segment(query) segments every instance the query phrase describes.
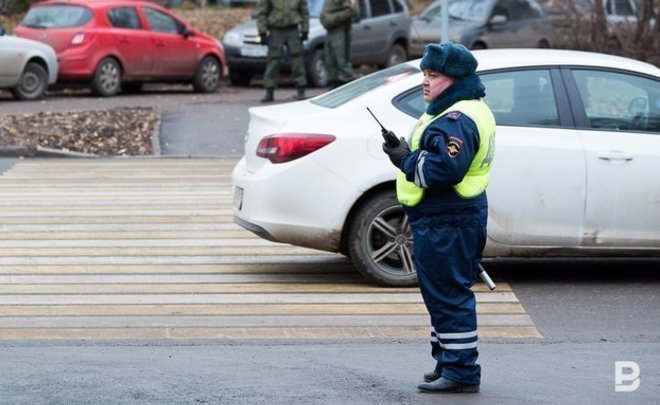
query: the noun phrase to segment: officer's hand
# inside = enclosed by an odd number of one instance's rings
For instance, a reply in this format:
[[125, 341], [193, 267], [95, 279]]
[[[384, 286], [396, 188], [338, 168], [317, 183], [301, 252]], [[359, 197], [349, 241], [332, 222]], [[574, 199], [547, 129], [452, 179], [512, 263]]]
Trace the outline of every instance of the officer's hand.
[[300, 34], [300, 38], [301, 42], [303, 42], [307, 40], [308, 40], [308, 34], [307, 32], [303, 32]]
[[389, 146], [384, 142], [382, 146], [383, 150], [388, 156], [390, 160], [397, 168], [401, 168], [401, 163], [403, 159], [406, 155], [410, 153], [410, 149], [404, 137], [400, 137], [400, 142], [398, 146], [394, 147]]
[[262, 45], [268, 45], [268, 37], [266, 33], [262, 33], [264, 34], [260, 34], [260, 41]]

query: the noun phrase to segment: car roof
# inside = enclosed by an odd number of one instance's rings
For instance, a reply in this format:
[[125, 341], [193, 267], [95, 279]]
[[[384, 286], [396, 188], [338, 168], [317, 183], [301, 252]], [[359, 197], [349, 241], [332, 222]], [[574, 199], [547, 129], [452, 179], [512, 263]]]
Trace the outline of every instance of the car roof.
[[74, 5], [87, 7], [92, 8], [101, 8], [105, 6], [112, 5], [150, 5], [160, 7], [159, 5], [153, 2], [148, 1], [134, 0], [47, 0], [42, 2], [34, 3], [33, 6], [56, 5], [60, 4], [61, 5]]
[[595, 66], [616, 69], [624, 69], [655, 76], [660, 76], [660, 69], [653, 65], [648, 63], [628, 58], [605, 54], [580, 51], [552, 49], [491, 49], [487, 50], [476, 50], [472, 52], [479, 62], [478, 71], [494, 70], [514, 67], [553, 66]]

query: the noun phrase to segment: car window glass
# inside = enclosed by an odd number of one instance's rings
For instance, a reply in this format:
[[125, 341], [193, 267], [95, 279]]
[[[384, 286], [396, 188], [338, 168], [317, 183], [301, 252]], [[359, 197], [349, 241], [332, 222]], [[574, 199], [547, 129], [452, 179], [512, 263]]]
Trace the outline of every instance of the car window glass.
[[419, 18], [428, 21], [440, 21], [441, 19], [441, 10], [440, 3], [436, 5], [428, 8], [421, 14]]
[[136, 29], [141, 29], [141, 24], [138, 16], [137, 11], [134, 7], [120, 7], [114, 9], [108, 10], [107, 15], [110, 22], [112, 26], [117, 28]]
[[426, 111], [426, 104], [423, 99], [422, 89], [421, 84], [397, 96], [393, 100], [393, 105], [403, 112], [417, 119]]
[[555, 97], [551, 82], [549, 70], [526, 70], [485, 74], [479, 75], [486, 86], [486, 95], [484, 99], [493, 112], [497, 125], [528, 126], [559, 126], [559, 120]]
[[161, 12], [151, 8], [145, 7], [143, 10], [148, 23], [152, 31], [167, 33], [178, 34], [182, 32], [182, 28], [178, 22], [169, 16]]
[[385, 15], [390, 14], [390, 7], [389, 0], [370, 0], [371, 10], [372, 17], [376, 17]]
[[404, 64], [396, 66], [379, 71], [344, 85], [331, 92], [322, 95], [310, 101], [314, 104], [330, 108], [335, 108], [344, 104], [374, 89], [397, 81], [403, 78], [421, 71], [416, 67]]
[[506, 16], [508, 20], [510, 20], [514, 18], [511, 14], [509, 7], [509, 1], [507, 0], [501, 0], [496, 3], [496, 4], [493, 9], [492, 15], [494, 16], [497, 15], [501, 15]]
[[404, 11], [403, 5], [401, 4], [400, 0], [393, 0], [393, 8], [395, 13], [400, 13]]
[[527, 0], [513, 0], [512, 5], [512, 14], [514, 15], [511, 17], [515, 20], [533, 19], [538, 17], [538, 13], [530, 4]]
[[367, 0], [359, 0], [360, 4], [360, 18], [363, 19], [368, 18], [368, 13]]
[[93, 15], [90, 9], [85, 7], [64, 5], [51, 5], [31, 8], [23, 19], [21, 25], [29, 27], [44, 28], [60, 28], [81, 26], [92, 20]]
[[456, 20], [485, 21], [488, 17], [489, 9], [487, 0], [467, 0], [463, 1], [453, 1], [449, 2], [448, 13], [450, 18]]
[[634, 11], [631, 6], [630, 2], [627, 0], [616, 0], [615, 3], [616, 10], [617, 14], [627, 16], [633, 16], [635, 15]]
[[589, 128], [615, 130], [634, 130], [660, 133], [660, 80], [614, 72], [587, 70], [573, 70], [573, 74], [585, 111]]

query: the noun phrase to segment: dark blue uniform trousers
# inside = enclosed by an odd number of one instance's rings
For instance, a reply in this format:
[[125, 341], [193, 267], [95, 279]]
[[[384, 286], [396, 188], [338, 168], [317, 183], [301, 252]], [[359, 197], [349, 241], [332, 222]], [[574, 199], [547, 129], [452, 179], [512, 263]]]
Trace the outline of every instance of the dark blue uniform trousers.
[[478, 360], [477, 341], [476, 300], [471, 288], [475, 283], [478, 272], [478, 266], [486, 241], [487, 203], [457, 207], [449, 207], [440, 214], [426, 215], [411, 220], [414, 242], [414, 257], [421, 293], [431, 319], [432, 328], [431, 337], [432, 355], [437, 362], [435, 371], [447, 379], [467, 384], [480, 384], [481, 370]]

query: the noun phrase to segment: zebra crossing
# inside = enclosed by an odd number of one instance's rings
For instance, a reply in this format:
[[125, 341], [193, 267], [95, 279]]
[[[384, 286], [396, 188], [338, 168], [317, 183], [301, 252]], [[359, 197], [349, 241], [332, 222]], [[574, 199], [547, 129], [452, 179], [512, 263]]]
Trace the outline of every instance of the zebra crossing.
[[[0, 340], [214, 339], [219, 340], [246, 339], [345, 339], [426, 340], [429, 333], [428, 319], [417, 288], [384, 288], [366, 282], [344, 256], [262, 240], [233, 223], [230, 172], [237, 161], [219, 159], [146, 159], [22, 160], [0, 177]], [[542, 337], [509, 286], [500, 281], [496, 293], [479, 284], [474, 289], [478, 300], [479, 337], [491, 339]]]

